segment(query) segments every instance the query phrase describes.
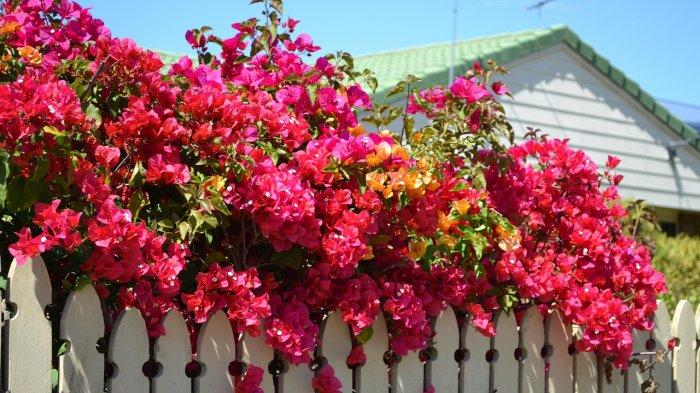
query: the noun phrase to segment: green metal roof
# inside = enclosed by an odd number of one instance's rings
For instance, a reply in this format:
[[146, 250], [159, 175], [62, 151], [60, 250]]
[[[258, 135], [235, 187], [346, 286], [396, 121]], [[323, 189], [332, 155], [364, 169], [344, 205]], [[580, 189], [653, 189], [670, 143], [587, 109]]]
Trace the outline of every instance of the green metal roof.
[[[577, 53], [601, 73], [682, 138], [693, 138], [697, 133], [693, 128], [672, 114], [660, 103], [590, 46], [579, 38], [572, 30], [563, 25], [556, 25], [549, 28], [537, 29], [459, 41], [455, 45], [455, 57], [459, 61], [455, 66], [455, 75], [464, 74], [474, 61], [485, 62], [490, 59], [500, 64], [505, 64], [559, 44], [564, 44]], [[367, 68], [375, 72], [379, 82], [378, 88], [374, 95], [380, 101], [395, 84], [409, 74], [414, 74], [423, 80], [414, 87], [423, 88], [438, 84], [447, 84], [452, 48], [452, 43], [441, 43], [355, 57], [355, 67], [360, 70]], [[693, 144], [696, 149], [700, 150], [700, 139]]]

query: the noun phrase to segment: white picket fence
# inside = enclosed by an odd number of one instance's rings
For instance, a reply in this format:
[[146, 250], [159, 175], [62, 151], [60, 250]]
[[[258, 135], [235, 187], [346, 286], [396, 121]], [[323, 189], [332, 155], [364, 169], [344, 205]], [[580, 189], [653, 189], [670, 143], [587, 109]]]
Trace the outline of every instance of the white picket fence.
[[[170, 311], [165, 320], [166, 334], [150, 345], [144, 321], [136, 309], [127, 309], [113, 323], [108, 341], [104, 343], [105, 327], [100, 301], [92, 286], [71, 294], [61, 314], [59, 338], [52, 338], [51, 322], [45, 316], [45, 308], [51, 301], [51, 284], [43, 260], [37, 258], [21, 266], [12, 263], [5, 299], [13, 316], [5, 320], [2, 340], [4, 393], [51, 393], [52, 368], [58, 368], [58, 392], [171, 393], [231, 393], [236, 382], [236, 370], [243, 364], [254, 364], [267, 370], [261, 387], [266, 392], [312, 392], [311, 381], [315, 372], [307, 365], [286, 367], [260, 337], [245, 337], [237, 343], [224, 313], [220, 312], [210, 319], [199, 333], [196, 353], [202, 372], [191, 378], [187, 376], [186, 367], [193, 359], [189, 337], [182, 315]], [[664, 361], [643, 373], [633, 366], [626, 374], [614, 369], [609, 382], [605, 374], [604, 362], [589, 353], [577, 353], [572, 350], [572, 328], [564, 325], [556, 312], [545, 319], [533, 307], [526, 314], [519, 328], [513, 316], [504, 314], [497, 318], [497, 335], [493, 338], [483, 337], [465, 323], [460, 326], [454, 313], [448, 309], [435, 322], [435, 347], [426, 352], [433, 356], [420, 356], [416, 352], [400, 359], [387, 354], [388, 340], [384, 319], [380, 316], [374, 323], [374, 336], [365, 348], [368, 362], [362, 367], [349, 370], [345, 361], [352, 347], [349, 330], [336, 314], [326, 320], [316, 357], [331, 364], [343, 385], [343, 392], [394, 392], [421, 393], [426, 386], [433, 385], [436, 392], [547, 393], [642, 392], [642, 384], [651, 371], [659, 384], [658, 393], [696, 393], [696, 375], [700, 368], [700, 353], [696, 353], [697, 324], [691, 305], [685, 300], [678, 305], [672, 322], [665, 305], [661, 303], [656, 316], [656, 329], [652, 332], [636, 332], [635, 349], [639, 356], [653, 358], [654, 347], [665, 347], [670, 337], [678, 337], [679, 345]], [[69, 340], [69, 350], [52, 364], [52, 339]], [[144, 371], [157, 362], [159, 370], [149, 378]], [[97, 343], [101, 338], [107, 350], [99, 351]], [[269, 370], [281, 371], [274, 377]]]

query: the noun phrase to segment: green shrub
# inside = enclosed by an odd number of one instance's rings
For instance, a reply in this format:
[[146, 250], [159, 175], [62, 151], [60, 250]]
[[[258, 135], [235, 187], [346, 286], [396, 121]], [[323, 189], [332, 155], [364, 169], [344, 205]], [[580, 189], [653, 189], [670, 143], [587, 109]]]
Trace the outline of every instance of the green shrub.
[[671, 312], [679, 300], [688, 298], [696, 307], [700, 302], [700, 236], [693, 237], [683, 234], [674, 237], [656, 231], [651, 236], [655, 245], [655, 249], [653, 261], [655, 267], [665, 275], [668, 291], [662, 298], [667, 304]]

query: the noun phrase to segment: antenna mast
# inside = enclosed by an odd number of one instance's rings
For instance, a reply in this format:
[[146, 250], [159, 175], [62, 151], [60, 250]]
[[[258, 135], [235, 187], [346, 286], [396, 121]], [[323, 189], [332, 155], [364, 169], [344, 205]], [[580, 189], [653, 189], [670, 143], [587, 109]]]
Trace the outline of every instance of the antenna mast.
[[457, 33], [458, 17], [458, 4], [459, 0], [454, 0], [453, 17], [453, 33], [451, 49], [450, 63], [448, 81], [449, 85], [453, 82], [454, 78], [454, 71], [455, 65]]

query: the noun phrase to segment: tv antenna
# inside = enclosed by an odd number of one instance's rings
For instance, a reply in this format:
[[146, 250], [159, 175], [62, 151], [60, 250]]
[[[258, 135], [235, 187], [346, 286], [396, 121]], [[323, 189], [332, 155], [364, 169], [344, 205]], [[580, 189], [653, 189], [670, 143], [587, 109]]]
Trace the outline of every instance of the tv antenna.
[[556, 0], [541, 0], [531, 5], [526, 8], [527, 11], [537, 10], [538, 16], [538, 22], [541, 23], [542, 15], [542, 10], [544, 6]]

